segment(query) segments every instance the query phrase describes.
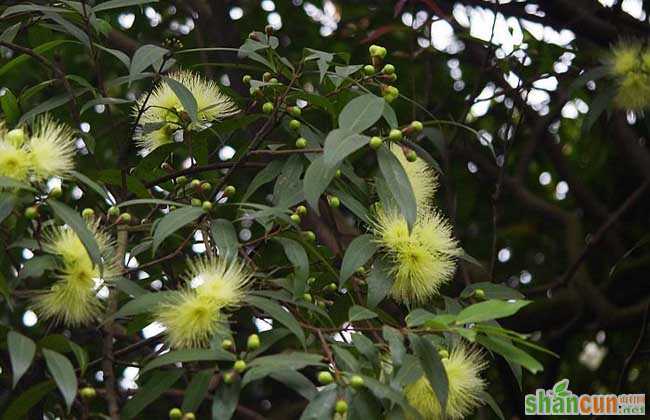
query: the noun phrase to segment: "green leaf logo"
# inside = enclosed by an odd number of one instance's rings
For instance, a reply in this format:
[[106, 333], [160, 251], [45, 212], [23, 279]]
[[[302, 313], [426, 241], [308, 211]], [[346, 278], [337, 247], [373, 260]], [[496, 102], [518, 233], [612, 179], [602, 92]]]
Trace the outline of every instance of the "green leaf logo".
[[568, 391], [568, 387], [569, 381], [568, 379], [563, 379], [555, 384], [553, 387], [553, 392], [556, 397], [567, 397], [570, 395], [570, 391]]

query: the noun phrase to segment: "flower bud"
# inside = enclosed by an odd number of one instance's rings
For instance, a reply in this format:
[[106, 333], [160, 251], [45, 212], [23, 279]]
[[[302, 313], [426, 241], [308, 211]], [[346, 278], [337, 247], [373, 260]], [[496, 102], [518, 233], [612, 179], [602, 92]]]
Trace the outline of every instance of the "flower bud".
[[265, 102], [262, 107], [262, 109], [263, 113], [267, 114], [271, 114], [273, 112], [274, 108], [274, 106], [272, 102]]
[[5, 137], [5, 141], [11, 144], [16, 147], [22, 146], [25, 140], [25, 131], [21, 128], [16, 128], [18, 129], [13, 129], [6, 133]]
[[370, 76], [374, 75], [375, 73], [375, 69], [373, 65], [368, 64], [363, 67], [363, 71], [365, 75]]
[[247, 74], [248, 75], [244, 75], [242, 79], [242, 82], [247, 85], [250, 84], [251, 80], [252, 80], [252, 76]]
[[233, 341], [229, 339], [224, 339], [221, 343], [221, 345], [222, 349], [227, 350], [229, 350], [233, 348]]
[[338, 197], [334, 196], [329, 196], [328, 199], [329, 204], [331, 208], [339, 208], [340, 204], [340, 200]]
[[402, 139], [402, 133], [400, 130], [396, 129], [391, 129], [389, 133], [389, 140], [394, 141], [398, 141]]
[[333, 383], [334, 379], [331, 373], [327, 371], [321, 371], [320, 373], [319, 371], [317, 378], [319, 383], [323, 385], [327, 385]]
[[87, 400], [89, 400], [95, 398], [96, 394], [96, 392], [95, 388], [91, 387], [85, 387], [80, 389], [79, 393], [81, 397]]
[[258, 335], [256, 334], [252, 334], [248, 337], [247, 342], [247, 347], [248, 351], [254, 351], [260, 348], [260, 339]]
[[383, 141], [380, 137], [376, 136], [375, 136], [371, 138], [369, 142], [369, 145], [371, 149], [376, 150], [380, 148], [383, 142]]
[[181, 419], [183, 415], [182, 411], [178, 408], [172, 408], [169, 412], [169, 419], [172, 420], [179, 420]]
[[301, 216], [303, 216], [307, 215], [308, 211], [306, 207], [307, 206], [301, 205], [296, 208], [296, 213]]
[[223, 193], [225, 197], [229, 197], [233, 196], [236, 192], [236, 188], [234, 186], [230, 185], [225, 188]]
[[300, 129], [301, 125], [300, 121], [294, 119], [290, 121], [289, 126], [291, 130], [297, 131]]
[[391, 64], [386, 64], [382, 69], [382, 73], [391, 75], [395, 73], [395, 67]]
[[291, 215], [290, 218], [293, 223], [298, 224], [301, 222], [301, 216], [296, 213], [295, 213]]
[[240, 359], [241, 360], [238, 360], [234, 363], [233, 368], [236, 372], [241, 374], [242, 373], [246, 370], [247, 366], [246, 362], [245, 361]]
[[206, 212], [208, 212], [212, 210], [213, 206], [213, 204], [209, 201], [203, 201], [201, 205], [202, 209]]
[[299, 149], [304, 149], [307, 145], [307, 141], [305, 138], [301, 137], [300, 137], [296, 140], [295, 145], [295, 147]]
[[95, 213], [93, 209], [91, 208], [84, 208], [81, 213], [83, 218], [90, 218], [94, 217]]
[[62, 195], [62, 190], [60, 186], [54, 186], [49, 192], [48, 196], [52, 198], [60, 198]]
[[353, 375], [350, 380], [350, 386], [353, 388], [358, 389], [364, 386], [364, 380], [361, 376], [357, 375]]
[[345, 414], [348, 410], [348, 403], [344, 400], [339, 400], [336, 402], [335, 409], [336, 413], [341, 414]]
[[287, 112], [292, 116], [294, 117], [298, 117], [301, 116], [301, 111], [300, 107], [296, 106], [291, 106], [287, 108]]
[[125, 212], [120, 215], [117, 221], [118, 223], [123, 224], [128, 224], [130, 223], [132, 219], [131, 215], [127, 212]]

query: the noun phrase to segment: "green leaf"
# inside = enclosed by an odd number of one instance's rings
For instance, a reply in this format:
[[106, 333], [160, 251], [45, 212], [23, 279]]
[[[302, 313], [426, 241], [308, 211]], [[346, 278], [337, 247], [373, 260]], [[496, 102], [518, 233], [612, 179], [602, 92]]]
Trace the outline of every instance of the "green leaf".
[[7, 346], [12, 367], [13, 377], [12, 387], [15, 387], [19, 380], [28, 369], [32, 362], [36, 351], [36, 345], [31, 339], [14, 331], [10, 331], [7, 335]]
[[303, 183], [303, 188], [305, 199], [311, 208], [318, 214], [320, 214], [318, 203], [320, 197], [327, 188], [336, 173], [337, 167], [333, 166], [329, 167], [324, 164], [323, 156], [320, 156], [314, 160], [313, 160], [305, 172]]
[[0, 193], [0, 223], [2, 223], [12, 212], [15, 206], [16, 202], [16, 196], [12, 195], [13, 194]]
[[396, 114], [394, 110], [391, 106], [391, 105], [384, 101], [384, 107], [382, 115], [384, 119], [385, 119], [391, 129], [394, 129], [398, 127], [398, 122]]
[[131, 300], [121, 307], [116, 313], [111, 316], [111, 319], [119, 318], [151, 312], [155, 309], [157, 305], [166, 301], [171, 300], [178, 295], [178, 291], [159, 291], [161, 292], [149, 293], [135, 297], [135, 299]]
[[167, 214], [156, 224], [152, 234], [153, 238], [152, 251], [154, 255], [158, 248], [163, 241], [178, 230], [193, 222], [201, 216], [205, 214], [201, 207], [185, 207], [173, 211]]
[[157, 3], [159, 0], [113, 0], [109, 1], [103, 2], [93, 7], [94, 13], [109, 10], [117, 8], [122, 8], [130, 6], [138, 5], [142, 5], [152, 3]]
[[110, 198], [107, 192], [104, 188], [94, 181], [85, 175], [74, 170], [70, 172], [72, 176], [89, 187], [106, 200], [106, 202], [112, 204], [110, 205], [116, 204], [114, 200]]
[[377, 306], [389, 293], [392, 286], [392, 281], [388, 274], [388, 267], [382, 260], [375, 259], [367, 280], [368, 284], [368, 293], [367, 302], [368, 306], [373, 307]]
[[[20, 65], [29, 61], [33, 58], [26, 54], [21, 54], [0, 67], [0, 77], [4, 76], [8, 72], [14, 69]], [[33, 49], [34, 53], [43, 54], [51, 50], [56, 48], [61, 45], [69, 43], [78, 44], [78, 41], [68, 40], [54, 40], [38, 46]], [[39, 5], [31, 5], [34, 7], [41, 8], [45, 6]], [[6, 14], [11, 8], [7, 8], [5, 11]]]
[[214, 348], [210, 349], [182, 349], [169, 352], [157, 357], [146, 365], [142, 370], [142, 373], [169, 364], [181, 362], [208, 361], [235, 361], [236, 359], [233, 354], [219, 348]]
[[543, 371], [543, 367], [541, 363], [524, 351], [515, 346], [508, 341], [504, 339], [492, 336], [477, 335], [476, 341], [483, 346], [492, 351], [499, 354], [509, 361], [522, 366], [534, 374]]
[[48, 380], [48, 381], [41, 382], [31, 387], [27, 391], [23, 392], [15, 399], [11, 403], [6, 409], [2, 418], [4, 420], [13, 420], [25, 418], [32, 407], [38, 403], [56, 387], [53, 382]]
[[182, 412], [196, 412], [200, 405], [204, 401], [209, 389], [210, 382], [214, 374], [213, 369], [206, 369], [195, 374], [192, 379], [186, 390], [181, 408]]
[[9, 42], [13, 42], [13, 41], [17, 35], [21, 27], [22, 22], [18, 22], [6, 28], [0, 35], [0, 41]]
[[306, 252], [300, 243], [294, 240], [280, 237], [276, 237], [275, 240], [281, 244], [287, 257], [294, 267], [296, 276], [298, 280], [302, 281], [306, 280], [309, 273], [309, 260]]
[[355, 98], [345, 105], [339, 116], [339, 127], [344, 128], [354, 133], [360, 133], [373, 125], [383, 115], [385, 100], [382, 98], [370, 93]]
[[19, 123], [20, 124], [27, 122], [36, 116], [50, 111], [69, 102], [73, 97], [77, 98], [90, 90], [86, 88], [74, 90], [72, 93], [67, 93], [57, 96], [51, 98], [42, 102], [38, 105], [32, 108], [21, 116]]
[[130, 296], [134, 298], [148, 294], [149, 292], [142, 288], [138, 284], [131, 280], [124, 277], [115, 277], [110, 280], [115, 286], [118, 289]]
[[406, 354], [406, 349], [403, 343], [403, 337], [400, 331], [392, 327], [388, 326], [384, 326], [382, 329], [382, 335], [384, 339], [385, 339], [389, 346], [391, 357], [395, 366], [401, 366]]
[[[156, 46], [157, 45], [146, 44], [137, 49], [132, 59], [129, 71], [129, 84], [135, 80], [135, 76], [144, 71], [148, 67], [162, 60], [169, 51], [169, 50]], [[154, 68], [154, 71], [158, 71], [158, 68]]]
[[28, 184], [21, 182], [5, 176], [0, 176], [0, 189], [19, 189], [26, 190], [32, 192], [37, 192], [37, 190], [32, 187]]
[[318, 392], [313, 383], [302, 374], [294, 370], [279, 370], [268, 375], [273, 379], [282, 383], [289, 388], [294, 390], [308, 400], [312, 400], [316, 396]]
[[172, 90], [181, 103], [185, 112], [187, 112], [193, 122], [198, 122], [198, 105], [196, 99], [190, 90], [185, 86], [181, 83], [174, 79], [167, 77], [163, 77], [163, 79]]
[[424, 338], [413, 335], [410, 338], [412, 347], [414, 352], [418, 358], [424, 371], [426, 377], [435, 393], [435, 394], [444, 412], [446, 407], [449, 388], [449, 382], [445, 368], [436, 349], [431, 341]]
[[342, 369], [349, 372], [356, 372], [360, 371], [360, 365], [358, 361], [352, 353], [345, 348], [338, 345], [331, 345], [337, 364]]
[[222, 383], [217, 389], [213, 398], [212, 411], [212, 420], [230, 420], [235, 412], [238, 403], [241, 384], [238, 380], [231, 384]]
[[60, 25], [63, 30], [78, 40], [87, 47], [91, 46], [90, 45], [90, 40], [87, 34], [81, 29], [75, 25], [71, 22], [65, 19], [57, 13], [45, 12], [44, 17], [53, 21]]
[[340, 285], [343, 286], [348, 278], [360, 267], [361, 267], [373, 256], [376, 251], [376, 246], [371, 235], [365, 234], [357, 237], [348, 245], [342, 262], [339, 281]]
[[63, 396], [69, 411], [77, 393], [78, 381], [73, 366], [67, 358], [59, 353], [46, 349], [42, 349], [42, 352], [45, 359], [48, 370], [52, 376], [60, 391]]
[[531, 301], [521, 300], [513, 300], [509, 301], [497, 300], [490, 300], [478, 303], [477, 303], [465, 308], [457, 315], [456, 322], [458, 324], [474, 323], [507, 317], [512, 315], [519, 311], [522, 307], [528, 305]]
[[334, 411], [334, 407], [337, 397], [337, 392], [336, 388], [330, 388], [320, 391], [305, 409], [301, 415], [300, 420], [322, 420], [331, 417]]
[[305, 347], [305, 336], [303, 331], [298, 322], [291, 313], [286, 311], [278, 304], [271, 300], [256, 296], [248, 296], [246, 300], [248, 304], [252, 305], [263, 311], [276, 320], [285, 326], [300, 340], [301, 344]]
[[243, 203], [258, 189], [263, 185], [270, 182], [278, 176], [283, 166], [283, 162], [279, 160], [272, 161], [261, 170], [256, 175], [250, 183], [246, 191], [241, 200]]
[[415, 222], [417, 214], [417, 208], [416, 201], [411, 184], [405, 171], [398, 159], [389, 151], [387, 147], [382, 147], [376, 151], [379, 167], [387, 186], [405, 218], [410, 228]]
[[351, 335], [353, 344], [359, 352], [365, 356], [368, 360], [374, 363], [378, 361], [379, 356], [379, 352], [377, 348], [371, 340], [361, 333], [355, 333]]
[[349, 407], [348, 418], [353, 419], [363, 419], [367, 420], [376, 419], [382, 419], [387, 420], [381, 415], [383, 407], [380, 404], [369, 391], [362, 389], [356, 391]]
[[279, 207], [286, 208], [291, 206], [302, 200], [302, 184], [300, 180], [300, 176], [303, 170], [302, 158], [298, 155], [292, 155], [285, 163], [280, 174], [277, 178], [273, 191], [274, 202]]
[[6, 89], [4, 94], [0, 98], [0, 102], [2, 110], [4, 114], [5, 119], [10, 126], [15, 125], [18, 121], [20, 117], [21, 112], [17, 102], [17, 99], [13, 93], [10, 89]]
[[232, 222], [226, 219], [217, 219], [211, 221], [211, 236], [214, 243], [218, 250], [219, 256], [227, 260], [235, 260], [238, 254], [239, 244], [237, 234], [234, 226]]
[[57, 216], [75, 232], [84, 246], [94, 264], [100, 267], [100, 271], [103, 265], [102, 260], [102, 255], [93, 233], [88, 227], [86, 222], [83, 219], [76, 211], [64, 204], [48, 198], [47, 202], [54, 213]]
[[377, 317], [376, 313], [368, 309], [358, 305], [355, 305], [350, 308], [348, 313], [349, 321], [353, 322], [370, 319]]
[[583, 137], [587, 135], [593, 125], [610, 104], [616, 94], [616, 89], [611, 88], [600, 92], [589, 105], [589, 110], [582, 123], [582, 135]]
[[460, 297], [463, 298], [468, 298], [474, 294], [475, 290], [480, 289], [485, 292], [485, 296], [489, 299], [523, 299], [526, 297], [516, 290], [512, 288], [502, 284], [487, 282], [479, 282], [477, 283], [473, 283], [469, 285], [461, 292]]
[[369, 137], [354, 132], [347, 128], [339, 128], [331, 131], [327, 136], [324, 143], [323, 160], [324, 167], [330, 169], [336, 167], [339, 163], [349, 155], [366, 145], [369, 141]]
[[150, 378], [138, 391], [135, 396], [127, 401], [121, 413], [121, 418], [127, 420], [135, 418], [143, 409], [156, 400], [180, 378], [183, 373], [183, 369], [176, 369], [172, 370], [157, 371], [152, 374]]
[[487, 403], [500, 420], [505, 420], [505, 418], [502, 411], [494, 399], [491, 395], [484, 391], [480, 393], [480, 400], [481, 400]]

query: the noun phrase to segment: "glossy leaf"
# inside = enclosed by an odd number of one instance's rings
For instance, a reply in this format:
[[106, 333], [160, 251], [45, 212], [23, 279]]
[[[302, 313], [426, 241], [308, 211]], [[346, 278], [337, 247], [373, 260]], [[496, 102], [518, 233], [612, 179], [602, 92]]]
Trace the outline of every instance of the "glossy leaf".
[[72, 363], [64, 356], [59, 353], [47, 349], [43, 349], [42, 352], [46, 362], [46, 365], [56, 384], [64, 398], [67, 407], [69, 411], [77, 393], [78, 381]]
[[12, 387], [15, 387], [19, 380], [28, 369], [32, 362], [36, 351], [36, 345], [31, 339], [14, 331], [10, 331], [7, 335], [7, 346], [9, 353], [9, 357], [11, 362], [13, 377]]

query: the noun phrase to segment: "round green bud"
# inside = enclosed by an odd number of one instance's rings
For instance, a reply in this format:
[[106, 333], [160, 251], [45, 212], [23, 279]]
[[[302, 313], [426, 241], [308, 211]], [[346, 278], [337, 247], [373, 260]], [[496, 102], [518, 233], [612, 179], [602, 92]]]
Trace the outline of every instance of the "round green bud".
[[333, 283], [328, 284], [327, 286], [327, 290], [331, 292], [335, 292], [339, 289], [338, 288], [337, 284], [332, 282]]
[[236, 188], [234, 186], [230, 185], [228, 185], [224, 190], [223, 194], [225, 195], [223, 196], [229, 197], [233, 196], [236, 192]]
[[303, 237], [309, 242], [313, 242], [316, 240], [316, 236], [314, 232], [312, 231], [305, 231], [303, 232], [302, 233]]
[[397, 79], [397, 74], [393, 73], [394, 74], [385, 75], [386, 79], [391, 82], [395, 82]]
[[229, 339], [224, 339], [221, 343], [221, 345], [222, 349], [227, 350], [229, 350], [233, 348], [233, 341]]
[[388, 103], [392, 103], [397, 97], [396, 95], [388, 94], [384, 94], [383, 99]]
[[95, 213], [93, 209], [91, 208], [84, 208], [81, 213], [83, 218], [89, 218], [94, 217]]
[[387, 55], [387, 49], [384, 47], [380, 47], [380, 48], [379, 52], [378, 57], [383, 58]]
[[247, 342], [247, 347], [248, 351], [254, 351], [260, 348], [260, 339], [258, 335], [256, 334], [252, 334], [248, 337]]
[[85, 387], [80, 389], [79, 393], [82, 398], [87, 399], [92, 399], [96, 396], [96, 392], [95, 388], [91, 387]]
[[295, 147], [299, 149], [304, 149], [307, 145], [307, 141], [305, 138], [301, 137], [300, 137], [296, 140], [295, 145]]
[[296, 131], [300, 129], [301, 125], [300, 121], [296, 120], [297, 119], [292, 119], [289, 124], [290, 129]]
[[438, 354], [442, 359], [447, 358], [449, 357], [449, 353], [448, 351], [444, 349], [440, 349], [439, 351], [438, 349]]
[[340, 200], [338, 197], [334, 196], [330, 196], [329, 195], [328, 200], [330, 207], [335, 208], [339, 208], [340, 204]]
[[181, 419], [183, 415], [182, 411], [178, 408], [172, 408], [169, 412], [169, 419], [172, 420], [179, 420]]
[[225, 384], [233, 384], [236, 378], [235, 374], [232, 372], [225, 372], [223, 375], [223, 380]]
[[337, 169], [335, 173], [335, 177], [338, 178], [340, 178], [342, 175], [342, 173], [340, 169]]
[[339, 400], [336, 402], [335, 409], [336, 413], [341, 414], [341, 415], [346, 413], [348, 410], [348, 403], [344, 400]]
[[202, 201], [200, 199], [196, 198], [192, 198], [191, 201], [191, 205], [197, 207], [202, 206]]
[[213, 204], [209, 201], [203, 201], [201, 205], [202, 209], [206, 212], [208, 212], [212, 210], [213, 206]]
[[385, 90], [387, 94], [392, 95], [396, 97], [399, 95], [399, 89], [393, 86], [388, 86]]
[[233, 368], [236, 372], [241, 374], [242, 373], [246, 370], [247, 366], [246, 362], [245, 361], [240, 359], [241, 360], [238, 360], [234, 363]]
[[180, 176], [175, 179], [176, 184], [181, 186], [187, 184], [189, 180], [188, 179], [186, 176]]
[[374, 75], [375, 73], [375, 69], [373, 65], [368, 64], [363, 67], [363, 71], [365, 75], [370, 76]]
[[397, 129], [391, 129], [389, 133], [389, 140], [394, 141], [400, 141], [402, 138], [402, 134], [401, 130]]
[[5, 137], [5, 141], [11, 144], [16, 147], [22, 146], [25, 140], [25, 131], [21, 128], [16, 128], [18, 129], [13, 129], [6, 133]]
[[197, 179], [193, 179], [190, 184], [191, 187], [197, 189], [199, 189], [202, 183], [201, 181]]
[[303, 300], [304, 300], [311, 303], [313, 299], [312, 300], [312, 295], [308, 293], [304, 293], [303, 296]]
[[372, 57], [375, 57], [380, 56], [382, 47], [374, 44], [369, 47], [369, 52]]
[[301, 222], [301, 218], [299, 214], [295, 213], [291, 215], [290, 218], [293, 223], [298, 224]]
[[380, 148], [383, 142], [383, 141], [380, 137], [376, 136], [374, 136], [370, 139], [369, 144], [370, 148], [371, 148], [374, 150], [376, 150]]
[[200, 187], [202, 191], [207, 192], [209, 192], [212, 188], [212, 187], [211, 183], [207, 182], [203, 182]]
[[196, 420], [196, 417], [194, 413], [190, 412], [189, 413], [185, 413], [182, 418], [182, 420]]
[[386, 64], [382, 69], [382, 73], [387, 74], [393, 74], [395, 73], [395, 69], [394, 65], [390, 64]]
[[421, 132], [423, 129], [423, 124], [419, 121], [412, 121], [410, 125], [410, 128], [416, 132]]
[[313, 285], [316, 281], [316, 278], [314, 277], [309, 277], [307, 280], [307, 284], [309, 285]]
[[321, 371], [320, 373], [319, 371], [317, 378], [319, 383], [323, 385], [327, 385], [333, 383], [334, 379], [332, 375], [329, 371]]
[[361, 376], [357, 375], [353, 375], [351, 378], [349, 383], [352, 388], [358, 389], [364, 386], [364, 380]]
[[301, 111], [300, 107], [296, 106], [291, 106], [287, 108], [288, 113], [292, 116], [294, 117], [298, 117], [301, 116]]
[[406, 157], [407, 161], [411, 162], [415, 162], [418, 158], [416, 151], [410, 150], [406, 153]]
[[479, 298], [480, 299], [484, 299], [486, 296], [485, 291], [482, 289], [476, 289], [474, 292], [475, 297]]
[[107, 213], [109, 217], [118, 217], [120, 214], [120, 209], [116, 206], [112, 206], [108, 209]]
[[306, 206], [302, 205], [301, 205], [296, 208], [296, 213], [301, 216], [303, 216], [307, 215], [308, 211]]
[[49, 197], [56, 198], [60, 198], [62, 195], [62, 191], [61, 187], [57, 186], [56, 186], [49, 191]]
[[264, 72], [262, 76], [262, 80], [266, 82], [267, 82], [272, 78], [272, 74], [269, 72]]
[[125, 212], [120, 215], [117, 221], [119, 223], [124, 224], [128, 224], [131, 222], [132, 218], [130, 214], [131, 213]]
[[269, 102], [265, 102], [262, 107], [262, 111], [266, 114], [270, 114], [273, 112], [274, 108], [274, 107], [273, 103]]
[[270, 79], [269, 79], [268, 83], [274, 84], [278, 84], [278, 79], [274, 77]]
[[356, 275], [357, 274], [361, 274], [360, 275], [365, 273], [366, 272], [365, 267], [361, 266], [359, 267], [355, 270]]
[[252, 80], [252, 76], [247, 74], [248, 75], [244, 75], [242, 79], [242, 82], [247, 85], [250, 84], [251, 80]]

